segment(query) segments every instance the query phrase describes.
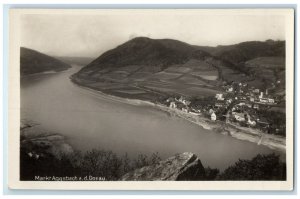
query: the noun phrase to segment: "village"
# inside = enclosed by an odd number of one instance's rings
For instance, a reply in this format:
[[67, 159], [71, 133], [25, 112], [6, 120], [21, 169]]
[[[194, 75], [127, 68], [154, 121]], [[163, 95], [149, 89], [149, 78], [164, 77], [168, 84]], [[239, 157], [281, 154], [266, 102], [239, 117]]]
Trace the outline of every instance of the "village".
[[269, 92], [269, 89], [262, 90], [254, 87], [251, 87], [246, 83], [233, 82], [222, 86], [223, 92], [217, 93], [214, 97], [198, 98], [187, 98], [183, 96], [170, 97], [165, 101], [165, 105], [169, 106], [169, 108], [183, 111], [190, 114], [208, 118], [212, 121], [220, 121], [236, 125], [260, 130], [265, 133], [272, 134], [285, 135], [285, 114], [277, 112], [270, 111], [270, 109], [285, 100], [282, 96], [279, 96]]

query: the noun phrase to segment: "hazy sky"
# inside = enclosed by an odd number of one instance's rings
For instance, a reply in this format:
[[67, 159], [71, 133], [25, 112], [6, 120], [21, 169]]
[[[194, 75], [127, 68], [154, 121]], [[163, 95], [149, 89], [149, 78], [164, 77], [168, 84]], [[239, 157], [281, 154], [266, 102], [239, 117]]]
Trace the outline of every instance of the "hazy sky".
[[252, 40], [258, 40], [263, 41], [267, 39], [281, 40], [285, 40], [285, 30], [284, 17], [275, 15], [217, 15], [213, 14], [205, 15], [199, 15], [194, 13], [188, 14], [168, 14], [164, 13], [146, 14], [119, 14], [115, 12], [112, 14], [92, 15], [66, 15], [58, 14], [54, 15], [44, 14], [27, 14], [22, 16], [21, 21], [21, 45], [25, 47], [31, 48], [50, 55], [63, 56], [70, 56], [97, 57], [104, 52], [117, 46], [125, 42], [134, 37], [140, 36], [144, 36], [156, 39], [161, 38], [168, 38], [180, 40], [195, 45], [211, 46], [232, 44]]

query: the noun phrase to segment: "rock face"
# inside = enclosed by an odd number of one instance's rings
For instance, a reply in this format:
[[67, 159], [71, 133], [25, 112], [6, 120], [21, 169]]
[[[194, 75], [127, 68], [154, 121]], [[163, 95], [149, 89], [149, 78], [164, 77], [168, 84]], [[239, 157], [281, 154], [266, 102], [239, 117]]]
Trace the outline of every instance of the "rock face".
[[205, 170], [201, 162], [194, 153], [186, 152], [181, 154], [173, 156], [163, 161], [161, 161], [157, 164], [140, 168], [126, 174], [120, 180], [127, 181], [162, 181], [166, 180], [173, 181], [182, 181], [189, 180], [187, 181], [196, 180], [203, 180], [205, 176]]

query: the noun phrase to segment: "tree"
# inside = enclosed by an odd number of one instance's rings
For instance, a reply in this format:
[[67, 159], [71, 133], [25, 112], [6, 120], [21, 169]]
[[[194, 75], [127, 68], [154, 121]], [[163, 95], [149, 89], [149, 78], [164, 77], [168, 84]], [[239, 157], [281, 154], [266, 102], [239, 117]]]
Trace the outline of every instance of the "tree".
[[215, 169], [213, 169], [209, 167], [205, 168], [205, 180], [206, 180], [210, 181], [215, 180], [219, 173], [219, 169], [213, 168]]
[[251, 160], [244, 160], [238, 159], [240, 160], [235, 163], [235, 165], [229, 167], [217, 178], [220, 180], [285, 180], [286, 178], [286, 165], [280, 161], [279, 155], [277, 155], [273, 153], [274, 154], [266, 155], [258, 155]]
[[122, 159], [118, 158], [112, 151], [97, 150], [93, 149], [93, 150], [89, 151], [84, 155], [83, 160], [81, 166], [80, 166], [84, 175], [90, 175], [96, 177], [103, 177], [107, 180], [115, 180], [119, 178], [121, 173], [121, 171]]

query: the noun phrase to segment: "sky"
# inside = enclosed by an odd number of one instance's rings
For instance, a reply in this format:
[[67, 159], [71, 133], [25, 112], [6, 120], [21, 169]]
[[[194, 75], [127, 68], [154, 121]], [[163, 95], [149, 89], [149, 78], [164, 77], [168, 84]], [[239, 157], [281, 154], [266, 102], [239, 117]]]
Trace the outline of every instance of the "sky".
[[207, 46], [228, 45], [246, 41], [264, 41], [268, 39], [281, 40], [285, 40], [285, 20], [283, 16], [274, 14], [251, 14], [251, 12], [246, 14], [233, 14], [213, 12], [203, 14], [200, 12], [166, 12], [159, 11], [155, 12], [119, 12], [107, 12], [99, 14], [92, 13], [90, 14], [86, 13], [82, 14], [77, 13], [67, 14], [24, 14], [21, 18], [21, 46], [33, 49], [49, 55], [56, 56], [87, 57], [97, 57], [106, 51], [115, 47], [135, 37], [142, 36], [157, 39], [167, 38], [179, 40], [194, 45]]

